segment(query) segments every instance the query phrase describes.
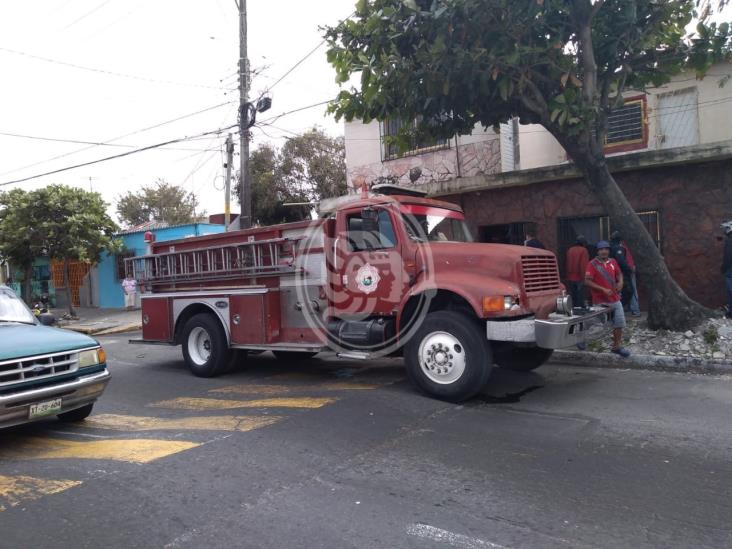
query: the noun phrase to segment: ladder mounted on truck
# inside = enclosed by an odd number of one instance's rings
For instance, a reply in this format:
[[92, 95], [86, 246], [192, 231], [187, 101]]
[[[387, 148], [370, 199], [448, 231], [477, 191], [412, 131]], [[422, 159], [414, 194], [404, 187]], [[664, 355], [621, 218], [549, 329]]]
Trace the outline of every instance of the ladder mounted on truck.
[[299, 238], [279, 238], [230, 244], [187, 250], [173, 251], [124, 259], [126, 272], [131, 272], [138, 283], [151, 287], [180, 283], [247, 278], [297, 273], [298, 269], [294, 267], [295, 245]]

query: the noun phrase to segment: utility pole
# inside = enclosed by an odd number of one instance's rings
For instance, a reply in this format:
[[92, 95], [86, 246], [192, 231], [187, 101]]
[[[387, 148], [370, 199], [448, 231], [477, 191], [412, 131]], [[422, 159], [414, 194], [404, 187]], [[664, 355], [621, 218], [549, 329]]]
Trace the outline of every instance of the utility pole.
[[225, 167], [226, 169], [225, 192], [225, 230], [229, 232], [230, 218], [230, 207], [231, 175], [234, 149], [234, 145], [231, 133], [229, 133], [227, 137], [225, 145], [226, 147], [227, 158]]
[[249, 104], [248, 100], [249, 86], [249, 72], [247, 52], [247, 0], [238, 0], [240, 37], [239, 80], [240, 102], [239, 110], [240, 140], [240, 193], [241, 211], [239, 221], [239, 228], [243, 229], [251, 227], [251, 192], [248, 160], [249, 156]]

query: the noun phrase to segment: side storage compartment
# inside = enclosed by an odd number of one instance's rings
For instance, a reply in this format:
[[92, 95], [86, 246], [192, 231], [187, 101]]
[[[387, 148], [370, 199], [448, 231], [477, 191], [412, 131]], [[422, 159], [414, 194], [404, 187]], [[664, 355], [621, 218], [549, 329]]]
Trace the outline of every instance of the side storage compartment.
[[279, 341], [280, 331], [280, 292], [276, 289], [270, 289], [265, 293], [253, 295], [234, 295], [230, 296], [231, 344], [239, 344], [265, 345]]
[[172, 318], [171, 299], [168, 297], [159, 297], [143, 295], [141, 300], [142, 312], [142, 323], [143, 339], [149, 341], [172, 342]]

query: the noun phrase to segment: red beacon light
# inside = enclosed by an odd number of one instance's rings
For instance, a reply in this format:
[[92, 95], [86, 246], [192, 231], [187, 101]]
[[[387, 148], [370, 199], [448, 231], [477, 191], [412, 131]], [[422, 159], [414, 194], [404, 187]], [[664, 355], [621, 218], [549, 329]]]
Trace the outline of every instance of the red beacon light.
[[144, 241], [146, 244], [150, 244], [154, 242], [155, 242], [155, 234], [151, 231], [146, 231], [144, 235]]

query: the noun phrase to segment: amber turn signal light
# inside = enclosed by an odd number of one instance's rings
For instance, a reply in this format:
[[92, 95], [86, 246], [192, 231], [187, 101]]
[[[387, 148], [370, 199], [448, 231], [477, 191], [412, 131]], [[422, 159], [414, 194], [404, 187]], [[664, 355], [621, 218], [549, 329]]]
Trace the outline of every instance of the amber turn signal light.
[[504, 311], [504, 296], [487, 296], [483, 298], [483, 302], [482, 304], [484, 313]]

